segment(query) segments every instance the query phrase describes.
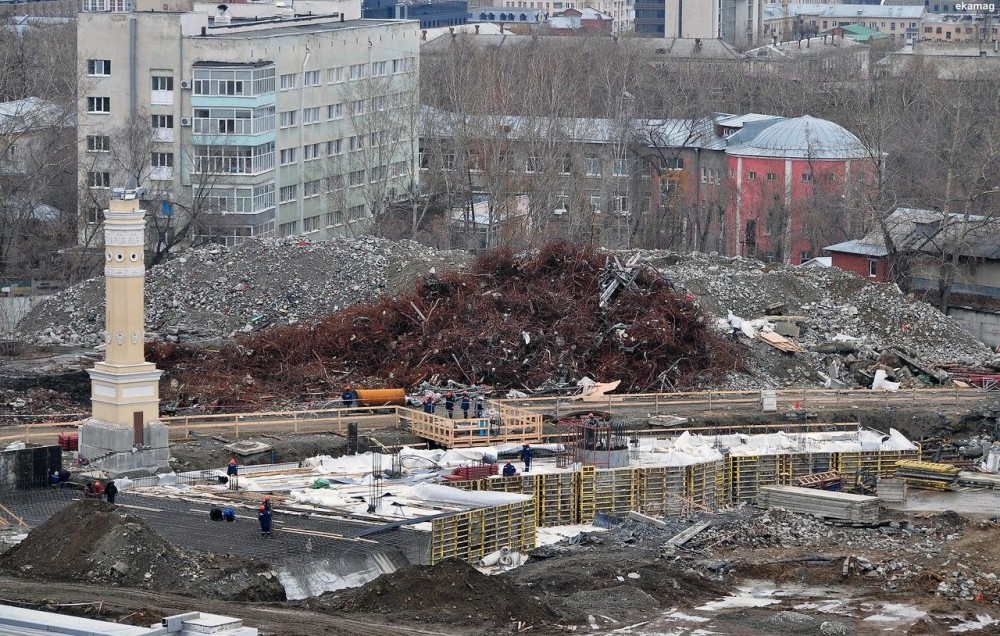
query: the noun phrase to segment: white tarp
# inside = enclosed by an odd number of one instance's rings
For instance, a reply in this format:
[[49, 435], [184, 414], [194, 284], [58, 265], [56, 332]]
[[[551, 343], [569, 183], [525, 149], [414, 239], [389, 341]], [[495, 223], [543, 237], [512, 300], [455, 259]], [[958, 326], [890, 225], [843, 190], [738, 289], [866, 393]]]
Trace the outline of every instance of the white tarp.
[[875, 374], [871, 388], [874, 390], [884, 390], [890, 392], [897, 392], [900, 386], [900, 383], [892, 382], [888, 381], [886, 371], [882, 369], [878, 369]]
[[471, 506], [493, 506], [523, 502], [532, 500], [532, 495], [483, 491], [464, 491], [448, 486], [423, 483], [408, 489], [408, 493], [422, 500]]

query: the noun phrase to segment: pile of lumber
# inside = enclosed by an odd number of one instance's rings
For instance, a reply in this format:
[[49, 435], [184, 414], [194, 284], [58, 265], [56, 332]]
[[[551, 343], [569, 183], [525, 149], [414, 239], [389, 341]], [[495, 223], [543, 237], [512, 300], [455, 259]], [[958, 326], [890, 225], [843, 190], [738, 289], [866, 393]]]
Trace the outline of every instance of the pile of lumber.
[[828, 472], [815, 473], [798, 477], [794, 481], [794, 485], [800, 487], [836, 491], [841, 490], [843, 478], [839, 472], [835, 471], [826, 471]]
[[810, 514], [830, 519], [836, 519], [864, 523], [876, 523], [878, 519], [878, 498], [861, 495], [792, 486], [762, 486], [757, 497], [757, 505], [763, 507], [773, 507], [804, 514]]
[[959, 468], [950, 464], [927, 462], [912, 460], [901, 460], [896, 462], [896, 469], [894, 475], [897, 479], [903, 479], [909, 487], [930, 490], [950, 490], [956, 483], [961, 472]]

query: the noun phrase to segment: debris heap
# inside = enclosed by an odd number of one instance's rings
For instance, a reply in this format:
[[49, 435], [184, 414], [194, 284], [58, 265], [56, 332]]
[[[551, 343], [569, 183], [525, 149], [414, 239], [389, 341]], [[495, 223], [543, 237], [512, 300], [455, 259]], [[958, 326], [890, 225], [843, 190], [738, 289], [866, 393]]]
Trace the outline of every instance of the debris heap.
[[[213, 245], [185, 252], [182, 256], [151, 269], [146, 276], [146, 332], [151, 338], [174, 342], [225, 338], [274, 326], [286, 325], [337, 311], [354, 303], [411, 288], [413, 279], [434, 270], [460, 269], [470, 259], [467, 253], [438, 251], [410, 241], [393, 241], [371, 237], [313, 242], [301, 239], [251, 240], [231, 248]], [[39, 344], [67, 344], [94, 346], [103, 343], [104, 315], [104, 278], [99, 276], [72, 287], [41, 302], [22, 323], [29, 326], [28, 339]]]
[[0, 556], [0, 570], [28, 577], [62, 581], [73, 581], [115, 586], [184, 592], [194, 595], [226, 598], [230, 600], [284, 600], [284, 590], [267, 567], [231, 557], [189, 554], [170, 544], [139, 518], [103, 501], [84, 499], [71, 504], [31, 531], [23, 541]]
[[741, 366], [741, 349], [712, 327], [710, 319], [655, 271], [648, 268], [607, 268], [607, 257], [589, 249], [555, 242], [531, 258], [518, 258], [503, 249], [479, 256], [469, 274], [450, 273], [421, 279], [412, 293], [357, 305], [313, 324], [274, 329], [239, 339], [238, 345], [198, 360], [182, 351], [159, 349], [154, 361], [162, 368], [174, 369], [174, 377], [186, 387], [198, 387], [228, 404], [251, 401], [263, 394], [291, 395], [312, 386], [339, 393], [339, 383], [346, 377], [368, 383], [410, 387], [426, 380], [452, 379], [457, 382], [531, 388], [553, 380], [564, 383], [590, 374], [600, 381], [621, 379], [624, 390], [637, 391], [708, 385]]
[[322, 607], [332, 605], [347, 611], [394, 615], [413, 620], [464, 625], [511, 627], [518, 631], [559, 623], [560, 616], [541, 601], [525, 593], [501, 577], [488, 577], [463, 561], [450, 558], [430, 567], [407, 566], [391, 574], [384, 575], [358, 589], [342, 591], [334, 598], [325, 597], [309, 602]]

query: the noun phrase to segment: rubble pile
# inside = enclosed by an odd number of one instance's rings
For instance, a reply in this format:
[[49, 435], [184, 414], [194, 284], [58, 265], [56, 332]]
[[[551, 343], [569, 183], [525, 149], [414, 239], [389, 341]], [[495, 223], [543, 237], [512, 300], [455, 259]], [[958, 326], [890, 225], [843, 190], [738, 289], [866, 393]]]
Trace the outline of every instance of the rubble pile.
[[643, 251], [640, 256], [694, 296], [698, 305], [712, 316], [724, 319], [730, 313], [748, 320], [764, 317], [781, 324], [778, 330], [809, 352], [790, 355], [760, 342], [755, 343], [756, 362], [751, 364], [762, 384], [821, 384], [830, 376], [848, 386], [860, 385], [869, 389], [877, 369], [887, 370], [887, 379], [907, 386], [942, 382], [948, 378], [938, 367], [945, 362], [978, 367], [995, 367], [1000, 361], [989, 349], [954, 321], [930, 305], [901, 293], [894, 283], [870, 283], [851, 273], [835, 268], [803, 268], [761, 263], [753, 260], [697, 253], [680, 255], [666, 252]]
[[0, 556], [0, 570], [21, 576], [58, 581], [74, 581], [104, 585], [185, 592], [195, 595], [240, 600], [284, 601], [284, 590], [266, 566], [227, 557], [190, 554], [175, 547], [160, 536], [143, 520], [101, 500], [84, 499], [71, 504], [31, 531], [23, 541]]
[[721, 554], [737, 550], [774, 548], [781, 552], [793, 550], [824, 550], [837, 545], [840, 554], [816, 553], [805, 559], [792, 558], [788, 563], [799, 560], [835, 563], [839, 575], [845, 577], [856, 576], [879, 582], [885, 591], [894, 592], [912, 590], [973, 601], [979, 593], [992, 602], [1000, 603], [1000, 580], [995, 573], [978, 567], [984, 557], [973, 555], [961, 541], [966, 524], [994, 526], [993, 522], [971, 522], [952, 512], [944, 512], [924, 519], [887, 521], [872, 527], [840, 527], [811, 516], [798, 514], [775, 508], [761, 511], [745, 507], [696, 536], [683, 547], [699, 553], [709, 549]]
[[452, 559], [446, 559], [430, 567], [408, 566], [378, 578], [357, 589], [344, 590], [331, 598], [323, 596], [309, 603], [323, 607], [330, 607], [345, 611], [391, 614], [409, 619], [463, 625], [485, 625], [507, 627], [513, 622], [520, 632], [547, 624], [557, 624], [561, 617], [543, 602], [519, 589], [501, 577], [488, 577], [463, 561]]
[[[215, 245], [195, 249], [148, 271], [146, 282], [146, 329], [149, 337], [170, 342], [219, 339], [329, 314], [358, 302], [410, 289], [415, 278], [436, 270], [461, 269], [470, 258], [463, 252], [436, 251], [411, 241], [398, 242], [374, 238], [344, 239], [316, 242], [299, 239], [251, 240], [231, 248]], [[99, 276], [65, 290], [34, 307], [22, 324], [28, 325], [28, 339], [38, 344], [95, 346], [103, 343], [104, 315], [104, 278]]]
[[201, 359], [178, 350], [163, 352], [153, 360], [162, 368], [173, 369], [175, 379], [188, 387], [202, 387], [227, 405], [252, 402], [260, 395], [293, 394], [318, 385], [339, 393], [339, 382], [347, 375], [358, 381], [408, 387], [443, 377], [470, 384], [484, 383], [504, 387], [535, 387], [553, 379], [564, 383], [588, 375], [621, 381], [621, 388], [630, 391], [662, 390], [666, 387], [708, 387], [728, 371], [742, 369], [740, 348], [711, 327], [711, 321], [690, 301], [675, 292], [666, 280], [651, 269], [632, 270], [629, 282], [611, 291], [603, 308], [599, 306], [601, 292], [619, 272], [608, 273], [606, 257], [592, 250], [554, 242], [530, 258], [519, 258], [502, 249], [479, 256], [468, 274], [451, 273], [423, 278], [412, 293], [356, 305], [313, 324], [273, 329], [239, 339], [237, 345]]

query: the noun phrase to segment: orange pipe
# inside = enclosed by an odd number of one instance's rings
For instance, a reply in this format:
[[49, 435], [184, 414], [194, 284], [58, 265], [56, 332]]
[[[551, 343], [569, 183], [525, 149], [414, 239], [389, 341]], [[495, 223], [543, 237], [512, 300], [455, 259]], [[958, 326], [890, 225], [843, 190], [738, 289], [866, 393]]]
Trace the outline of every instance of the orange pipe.
[[371, 407], [387, 406], [392, 405], [401, 406], [405, 406], [405, 390], [401, 388], [396, 389], [357, 389], [358, 398], [360, 406]]

